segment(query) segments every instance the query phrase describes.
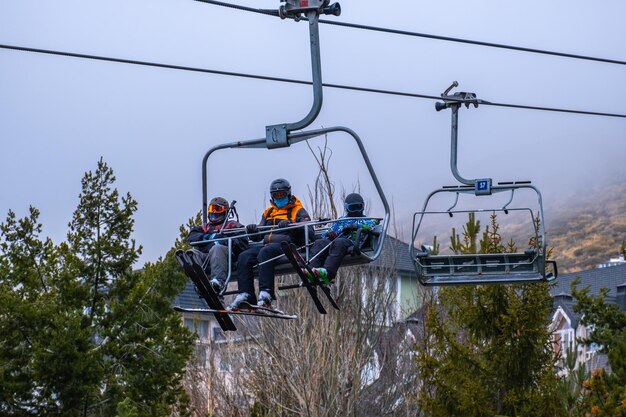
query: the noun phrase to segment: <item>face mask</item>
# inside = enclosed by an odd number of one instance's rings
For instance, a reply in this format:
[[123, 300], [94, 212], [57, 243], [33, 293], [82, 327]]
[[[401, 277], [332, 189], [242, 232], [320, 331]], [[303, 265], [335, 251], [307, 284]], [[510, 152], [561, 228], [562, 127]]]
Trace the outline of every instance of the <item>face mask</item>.
[[224, 213], [209, 213], [209, 222], [214, 223], [223, 222], [225, 217], [224, 218]]
[[275, 205], [279, 208], [285, 207], [289, 202], [289, 198], [287, 197], [283, 197], [285, 198], [281, 198], [275, 199], [273, 200]]

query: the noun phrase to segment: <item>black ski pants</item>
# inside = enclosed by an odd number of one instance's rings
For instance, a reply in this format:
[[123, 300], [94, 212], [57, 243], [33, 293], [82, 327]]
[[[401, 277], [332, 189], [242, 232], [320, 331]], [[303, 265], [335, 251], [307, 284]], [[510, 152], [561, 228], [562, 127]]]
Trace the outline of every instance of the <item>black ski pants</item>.
[[328, 272], [330, 279], [334, 279], [344, 257], [348, 251], [354, 244], [350, 239], [342, 237], [338, 237], [331, 241], [331, 240], [325, 238], [316, 240], [313, 245], [311, 256], [312, 257], [319, 253], [321, 253], [310, 262], [310, 266], [315, 268], [324, 267]]
[[[237, 266], [238, 289], [240, 293], [245, 292], [251, 295], [253, 299], [253, 303], [256, 304], [256, 299], [254, 287], [254, 278], [253, 269], [254, 265], [258, 264], [284, 253], [281, 248], [280, 243], [271, 243], [264, 246], [254, 246], [242, 252], [239, 256]], [[275, 261], [271, 261], [259, 266], [259, 291], [266, 291], [271, 294], [272, 298], [275, 299]]]

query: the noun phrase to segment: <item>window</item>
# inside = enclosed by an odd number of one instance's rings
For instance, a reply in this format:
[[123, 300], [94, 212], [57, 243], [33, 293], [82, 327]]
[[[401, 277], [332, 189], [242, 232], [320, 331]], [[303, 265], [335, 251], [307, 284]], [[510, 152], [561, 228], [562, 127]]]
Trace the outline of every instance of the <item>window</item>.
[[199, 338], [204, 339], [208, 337], [209, 333], [208, 328], [209, 330], [209, 321], [205, 320], [184, 318], [184, 324], [189, 330], [198, 334]]
[[189, 330], [193, 332], [195, 331], [195, 327], [192, 319], [189, 319], [185, 318], [184, 320], [184, 324]]
[[215, 326], [213, 327], [212, 328], [212, 340], [215, 341], [222, 341], [226, 340], [226, 337], [224, 332], [219, 326]]
[[575, 342], [574, 330], [570, 328], [566, 328], [558, 331], [560, 338], [560, 344], [561, 352], [565, 352], [569, 350], [573, 351]]
[[194, 347], [194, 351], [193, 356], [197, 365], [198, 366], [203, 367], [203, 368], [207, 366], [207, 346], [198, 344]]

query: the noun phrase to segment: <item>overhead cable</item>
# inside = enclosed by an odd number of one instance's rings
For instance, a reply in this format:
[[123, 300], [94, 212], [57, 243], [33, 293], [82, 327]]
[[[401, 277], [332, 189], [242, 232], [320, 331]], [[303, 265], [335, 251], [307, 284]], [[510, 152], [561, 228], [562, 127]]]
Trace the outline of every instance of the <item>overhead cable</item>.
[[[371, 31], [387, 33], [406, 36], [423, 38], [488, 47], [555, 56], [576, 59], [622, 65], [626, 65], [626, 61], [575, 54], [510, 45], [459, 38], [410, 31], [366, 25], [320, 19], [319, 23]], [[273, 16], [278, 16], [278, 12], [270, 10], [260, 9], [214, 0], [195, 0], [199, 2], [240, 10], [255, 13]], [[306, 18], [301, 19], [306, 21]]]
[[[312, 85], [311, 81], [302, 80], [254, 74], [185, 66], [127, 59], [60, 51], [0, 44], [0, 49], [4, 49], [18, 51], [85, 59], [101, 61], [136, 65], [194, 72], [207, 73], [217, 75], [256, 79], [269, 81], [307, 85]], [[481, 101], [481, 105], [488, 105], [492, 106], [545, 111], [576, 114], [622, 118], [626, 118], [626, 114], [621, 114], [589, 111], [570, 109], [502, 103]], [[324, 87], [354, 91], [408, 97], [435, 100], [442, 100], [441, 96], [423, 94], [348, 85], [329, 83], [323, 83]]]

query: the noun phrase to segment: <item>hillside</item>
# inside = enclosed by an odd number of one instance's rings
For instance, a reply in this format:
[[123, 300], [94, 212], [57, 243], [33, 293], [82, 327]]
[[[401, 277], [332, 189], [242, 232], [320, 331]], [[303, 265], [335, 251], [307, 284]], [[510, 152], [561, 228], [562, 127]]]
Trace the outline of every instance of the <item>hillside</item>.
[[552, 257], [559, 263], [559, 272], [572, 272], [592, 268], [598, 264], [618, 255], [621, 244], [626, 238], [626, 183], [607, 186], [600, 190], [587, 194], [584, 199], [566, 202], [555, 210], [546, 213], [546, 217], [550, 219], [547, 230], [549, 246], [554, 248]]
[[[548, 246], [553, 249], [552, 256], [558, 263], [560, 272], [565, 273], [594, 268], [599, 264], [619, 255], [622, 242], [626, 239], [626, 182], [621, 184], [604, 186], [602, 189], [588, 190], [586, 194], [578, 193], [575, 198], [561, 200], [555, 196], [544, 196], [549, 203], [544, 209], [546, 218]], [[451, 225], [448, 220], [456, 222], [457, 230], [461, 230], [462, 226], [467, 219], [462, 216], [455, 220], [440, 216], [435, 223], [423, 228], [422, 237], [426, 237], [426, 242], [417, 240], [419, 244], [432, 242], [432, 236], [437, 235], [442, 246], [442, 251], [448, 250]], [[512, 238], [521, 248], [528, 242], [530, 223], [526, 221], [504, 217], [500, 212], [499, 219], [504, 242]], [[481, 220], [482, 227], [488, 224], [488, 217]]]

